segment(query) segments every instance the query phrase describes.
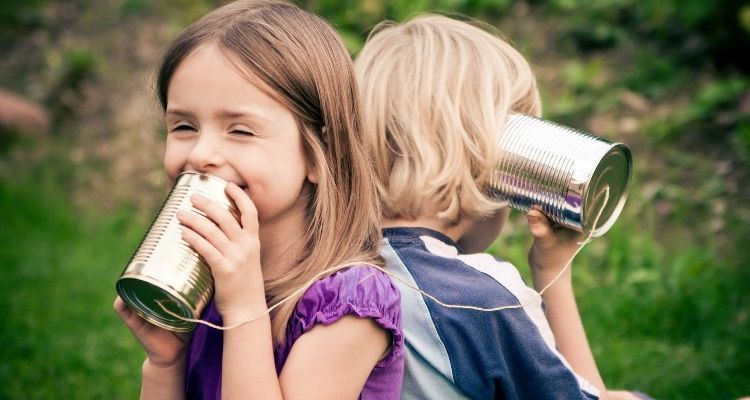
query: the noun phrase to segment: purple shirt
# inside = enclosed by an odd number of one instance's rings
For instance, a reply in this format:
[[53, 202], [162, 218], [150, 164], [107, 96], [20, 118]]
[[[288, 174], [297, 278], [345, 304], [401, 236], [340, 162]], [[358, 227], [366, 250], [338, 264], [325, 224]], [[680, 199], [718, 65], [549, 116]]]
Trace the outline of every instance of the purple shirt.
[[[399, 399], [404, 367], [404, 342], [400, 306], [400, 293], [385, 273], [363, 264], [341, 270], [312, 284], [300, 299], [288, 324], [284, 343], [274, 349], [276, 372], [280, 373], [295, 341], [317, 324], [329, 325], [347, 315], [370, 318], [391, 334], [392, 342], [389, 354], [377, 363], [366, 381], [359, 399]], [[188, 348], [186, 374], [186, 399], [220, 399], [223, 332], [198, 324], [193, 334]], [[203, 312], [202, 319], [215, 324], [222, 324], [221, 318], [212, 301]]]

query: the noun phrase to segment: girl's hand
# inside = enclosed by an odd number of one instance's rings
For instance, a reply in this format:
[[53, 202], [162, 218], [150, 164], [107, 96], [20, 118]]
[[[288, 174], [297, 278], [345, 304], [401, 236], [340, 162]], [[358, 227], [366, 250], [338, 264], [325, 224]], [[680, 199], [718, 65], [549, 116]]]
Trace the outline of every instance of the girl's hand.
[[532, 246], [529, 252], [529, 264], [534, 275], [544, 275], [557, 274], [573, 257], [584, 238], [584, 234], [558, 226], [553, 226], [548, 218], [538, 210], [533, 209], [528, 212], [527, 217], [530, 231], [534, 239]]
[[183, 239], [204, 258], [211, 269], [215, 285], [214, 302], [226, 326], [248, 320], [266, 310], [263, 276], [260, 266], [260, 244], [258, 234], [258, 224], [257, 211], [254, 204], [243, 190], [233, 183], [227, 183], [226, 192], [235, 203], [240, 213], [239, 221], [226, 209], [202, 195], [194, 194], [191, 198], [194, 207], [203, 212], [206, 216], [193, 212], [182, 210], [177, 213], [177, 217], [184, 227]]
[[123, 300], [118, 295], [113, 305], [115, 310], [135, 337], [140, 343], [147, 355], [149, 362], [157, 367], [166, 369], [171, 368], [180, 370], [184, 368], [185, 352], [189, 339], [189, 334], [178, 334], [159, 327], [150, 323], [141, 317], [127, 306]]

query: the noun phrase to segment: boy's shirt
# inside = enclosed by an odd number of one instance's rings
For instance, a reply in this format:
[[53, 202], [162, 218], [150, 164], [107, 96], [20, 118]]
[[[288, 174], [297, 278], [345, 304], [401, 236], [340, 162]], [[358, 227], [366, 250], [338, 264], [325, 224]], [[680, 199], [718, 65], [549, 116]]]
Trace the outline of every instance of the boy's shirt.
[[428, 228], [384, 228], [384, 245], [381, 251], [389, 271], [410, 284], [419, 288], [445, 303], [491, 308], [500, 306], [526, 304], [523, 308], [487, 312], [444, 307], [399, 281], [394, 279], [401, 292], [403, 323], [407, 352], [402, 399], [598, 399], [598, 389], [575, 374], [555, 346], [553, 335], [543, 312], [541, 300], [533, 289], [527, 287], [516, 268], [508, 262], [499, 261], [487, 253], [463, 255], [455, 242], [441, 233]]

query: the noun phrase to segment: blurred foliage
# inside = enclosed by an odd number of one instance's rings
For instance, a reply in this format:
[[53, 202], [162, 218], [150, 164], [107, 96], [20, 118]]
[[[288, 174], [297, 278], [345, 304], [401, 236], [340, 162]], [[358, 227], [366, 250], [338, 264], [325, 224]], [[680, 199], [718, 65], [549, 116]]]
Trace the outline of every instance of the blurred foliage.
[[[300, 5], [327, 18], [341, 33], [349, 50], [356, 55], [370, 30], [383, 19], [400, 21], [426, 10], [489, 22], [512, 39], [537, 69], [547, 118], [629, 144], [634, 154], [634, 179], [624, 212], [609, 234], [589, 244], [575, 262], [574, 276], [581, 312], [603, 376], [608, 385], [642, 390], [656, 397], [670, 399], [734, 398], [749, 395], [750, 297], [750, 258], [745, 240], [750, 233], [750, 85], [750, 5], [737, 0], [643, 0], [429, 0], [403, 1], [301, 0]], [[148, 119], [149, 101], [128, 91], [135, 86], [150, 94], [149, 74], [167, 40], [222, 0], [31, 0], [23, 2], [0, 1], [0, 84], [46, 105], [54, 117], [52, 138], [29, 137], [15, 130], [0, 129], [0, 204], [7, 215], [0, 223], [0, 240], [9, 245], [0, 252], [0, 302], [1, 380], [0, 398], [128, 398], [137, 393], [141, 351], [111, 311], [113, 283], [158, 204], [159, 159], [143, 147], [159, 128]], [[529, 238], [521, 213], [514, 213], [507, 229], [491, 250], [516, 264], [524, 274]]]
[[83, 100], [83, 92], [86, 82], [94, 79], [97, 69], [97, 60], [95, 55], [86, 49], [77, 48], [64, 49], [61, 53], [53, 52], [48, 56], [51, 83], [48, 88], [46, 97], [44, 101], [50, 111], [53, 124], [59, 124], [76, 114], [76, 110]]
[[22, 35], [26, 34], [42, 26], [43, 17], [42, 13], [48, 0], [27, 0], [22, 2], [6, 1], [0, 2], [0, 44], [4, 47]]
[[750, 71], [750, 61], [744, 55], [750, 53], [750, 24], [747, 16], [750, 11], [750, 5], [741, 0], [721, 0], [708, 2], [701, 0], [668, 1], [614, 0], [587, 1], [583, 0], [552, 0], [548, 2], [534, 1], [539, 4], [548, 3], [545, 11], [551, 15], [563, 13], [566, 21], [566, 36], [575, 43], [580, 51], [589, 51], [610, 48], [625, 40], [633, 40], [657, 50], [680, 62], [695, 63], [710, 63], [718, 67], [737, 68], [745, 72]]

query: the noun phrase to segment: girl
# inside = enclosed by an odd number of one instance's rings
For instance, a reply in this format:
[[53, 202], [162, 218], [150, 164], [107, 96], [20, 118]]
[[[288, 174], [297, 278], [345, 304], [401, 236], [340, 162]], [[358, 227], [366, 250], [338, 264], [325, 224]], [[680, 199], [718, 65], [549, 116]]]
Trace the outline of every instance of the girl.
[[[163, 165], [172, 182], [185, 169], [214, 174], [229, 182], [226, 192], [241, 212], [240, 221], [204, 197], [196, 195], [190, 200], [206, 217], [186, 211], [177, 215], [184, 227], [183, 238], [208, 262], [215, 282], [215, 295], [201, 318], [227, 326], [250, 321], [223, 332], [199, 325], [188, 341], [144, 321], [116, 298], [115, 309], [146, 351], [141, 388], [142, 398], [328, 398], [398, 398], [403, 370], [403, 342], [398, 291], [385, 274], [367, 265], [379, 263], [375, 190], [359, 138], [360, 114], [350, 57], [334, 30], [323, 20], [287, 3], [275, 1], [237, 1], [211, 12], [182, 32], [166, 52], [158, 77], [158, 96], [166, 114], [168, 132]], [[266, 307], [288, 297], [320, 273], [338, 265], [336, 272], [311, 284], [308, 289], [267, 316]]]

